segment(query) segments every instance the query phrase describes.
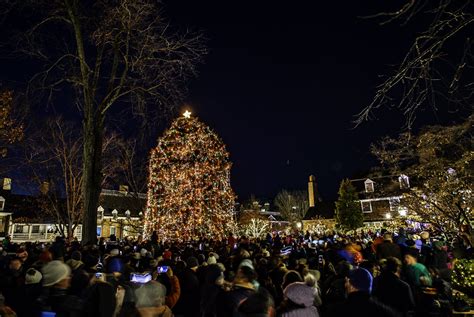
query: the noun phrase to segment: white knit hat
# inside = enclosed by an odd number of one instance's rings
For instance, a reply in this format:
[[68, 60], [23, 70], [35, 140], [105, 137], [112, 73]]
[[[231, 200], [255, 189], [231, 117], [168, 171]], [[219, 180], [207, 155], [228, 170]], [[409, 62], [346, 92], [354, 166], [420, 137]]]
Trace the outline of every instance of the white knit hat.
[[27, 270], [25, 277], [25, 284], [37, 284], [41, 282], [42, 276], [41, 272], [33, 268], [31, 268]]
[[43, 286], [51, 286], [56, 284], [70, 276], [71, 272], [70, 267], [61, 261], [55, 260], [45, 265], [42, 270], [43, 274]]
[[119, 249], [115, 249], [117, 248], [113, 249], [110, 251], [110, 255], [113, 256], [117, 256], [121, 253], [119, 253]]
[[217, 262], [216, 258], [212, 255], [208, 258], [207, 262], [209, 265], [212, 264], [216, 264]]

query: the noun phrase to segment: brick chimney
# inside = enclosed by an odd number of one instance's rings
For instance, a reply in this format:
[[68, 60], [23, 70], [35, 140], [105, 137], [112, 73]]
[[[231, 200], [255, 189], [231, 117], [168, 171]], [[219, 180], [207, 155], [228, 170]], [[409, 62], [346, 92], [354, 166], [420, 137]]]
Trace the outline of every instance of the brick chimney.
[[317, 191], [316, 179], [314, 175], [310, 175], [308, 185], [308, 189], [309, 207], [315, 207], [315, 206]]

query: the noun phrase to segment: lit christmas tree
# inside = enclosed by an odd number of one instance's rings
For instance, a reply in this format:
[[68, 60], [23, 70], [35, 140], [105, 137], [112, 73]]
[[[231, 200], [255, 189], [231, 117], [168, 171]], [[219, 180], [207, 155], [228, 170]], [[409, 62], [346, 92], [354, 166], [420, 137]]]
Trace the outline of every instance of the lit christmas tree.
[[145, 237], [150, 237], [153, 231], [157, 232], [160, 240], [179, 240], [184, 241], [201, 237], [211, 237], [216, 238], [223, 237], [230, 231], [233, 224], [233, 212], [235, 197], [230, 184], [230, 172], [231, 164], [229, 160], [229, 155], [222, 140], [207, 126], [191, 116], [190, 112], [186, 111], [183, 117], [176, 119], [171, 126], [158, 141], [157, 147], [152, 150], [149, 169], [148, 202], [145, 214]]

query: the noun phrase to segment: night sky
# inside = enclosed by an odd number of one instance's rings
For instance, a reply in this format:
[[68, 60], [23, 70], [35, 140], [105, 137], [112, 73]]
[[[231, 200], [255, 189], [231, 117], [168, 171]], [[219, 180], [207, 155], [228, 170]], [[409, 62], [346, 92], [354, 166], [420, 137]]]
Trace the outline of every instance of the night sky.
[[392, 65], [398, 63], [409, 46], [412, 34], [411, 29], [395, 23], [381, 28], [376, 21], [359, 18], [387, 8], [380, 7], [379, 1], [317, 1], [283, 2], [279, 5], [269, 1], [191, 1], [173, 0], [167, 2], [166, 14], [177, 25], [203, 30], [209, 40], [210, 53], [201, 67], [199, 77], [191, 83], [189, 99], [193, 112], [216, 131], [227, 145], [233, 161], [232, 184], [240, 199], [245, 200], [250, 194], [271, 198], [281, 189], [305, 189], [309, 174], [316, 175], [320, 192], [325, 199], [335, 199], [340, 179], [363, 174], [375, 163], [368, 153], [370, 144], [382, 136], [399, 132], [402, 126], [402, 117], [395, 111], [384, 110], [375, 120], [355, 129], [352, 121], [355, 114], [370, 102], [381, 75], [389, 73]]
[[[377, 113], [376, 119], [356, 128], [353, 123], [355, 114], [370, 102], [383, 75], [390, 74], [403, 57], [413, 39], [415, 25], [402, 26], [397, 22], [381, 27], [376, 20], [359, 18], [385, 10], [394, 10], [403, 5], [404, 1], [361, 0], [357, 1], [315, 1], [283, 2], [278, 4], [274, 1], [203, 1], [165, 0], [164, 14], [173, 24], [183, 29], [200, 30], [206, 35], [209, 52], [199, 70], [199, 76], [189, 83], [189, 95], [187, 100], [193, 113], [217, 132], [228, 146], [233, 164], [231, 184], [242, 202], [252, 194], [270, 200], [282, 189], [306, 189], [308, 176], [314, 173], [323, 199], [335, 199], [340, 179], [363, 176], [376, 163], [369, 153], [369, 146], [383, 136], [400, 132], [404, 119], [397, 111], [385, 109]], [[1, 61], [2, 70], [0, 80], [15, 79], [32, 67], [22, 61]], [[427, 110], [422, 123], [432, 123], [432, 114]]]

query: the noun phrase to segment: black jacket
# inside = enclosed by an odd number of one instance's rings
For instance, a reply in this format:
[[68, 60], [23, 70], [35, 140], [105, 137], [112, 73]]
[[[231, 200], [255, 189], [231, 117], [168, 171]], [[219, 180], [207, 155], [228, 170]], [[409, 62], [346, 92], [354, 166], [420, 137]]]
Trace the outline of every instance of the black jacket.
[[67, 295], [67, 290], [54, 288], [43, 288], [43, 292], [38, 300], [39, 306], [42, 309], [34, 315], [41, 316], [41, 312], [44, 311], [55, 312], [57, 317], [79, 317], [84, 316], [84, 304], [82, 300], [78, 297], [71, 295]]
[[390, 317], [401, 316], [390, 308], [372, 299], [368, 293], [362, 292], [354, 292], [349, 294], [347, 299], [345, 300], [343, 304], [337, 305], [332, 306], [325, 315], [325, 317], [339, 317], [344, 316], [359, 317]]
[[181, 293], [180, 297], [178, 301], [172, 310], [175, 315], [182, 315], [186, 317], [194, 317], [200, 316], [200, 286], [198, 278], [196, 274], [191, 269], [187, 268], [182, 272], [177, 274], [180, 283]]
[[217, 296], [216, 305], [216, 315], [220, 317], [232, 317], [237, 309], [240, 303], [254, 293], [256, 290], [244, 287], [234, 286], [232, 290], [228, 291], [223, 291]]
[[401, 313], [406, 315], [408, 311], [414, 310], [415, 305], [413, 295], [410, 287], [407, 283], [403, 281], [394, 274], [390, 272], [385, 272], [375, 279], [374, 284], [374, 290], [373, 294], [380, 302], [396, 310]]

